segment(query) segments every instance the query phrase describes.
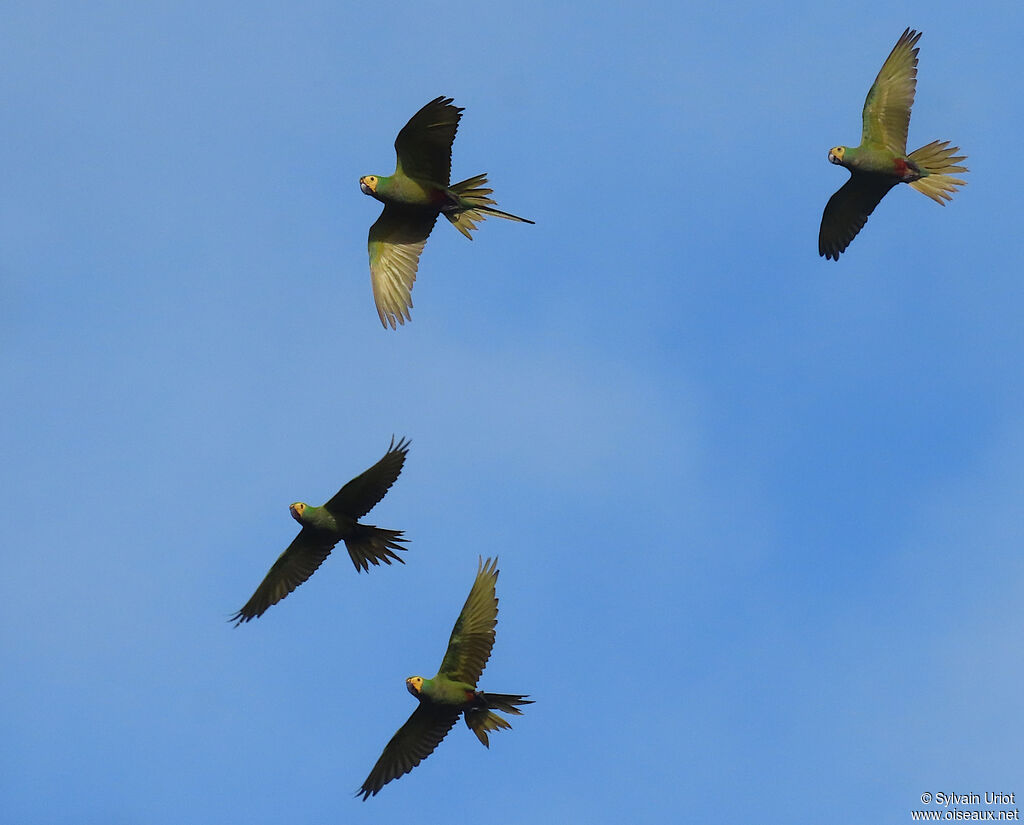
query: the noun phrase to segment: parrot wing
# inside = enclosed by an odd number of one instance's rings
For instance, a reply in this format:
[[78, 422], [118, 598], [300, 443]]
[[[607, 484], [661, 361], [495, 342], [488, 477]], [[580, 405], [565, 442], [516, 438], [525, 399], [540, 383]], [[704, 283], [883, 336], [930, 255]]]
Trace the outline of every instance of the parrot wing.
[[883, 65], [868, 93], [863, 110], [862, 145], [884, 146], [901, 156], [905, 154], [910, 113], [915, 96], [918, 54], [916, 45], [922, 34], [907, 27]]
[[337, 543], [337, 538], [304, 527], [273, 565], [250, 599], [229, 621], [234, 621], [237, 626], [260, 616], [270, 607], [284, 598], [312, 575], [331, 552]]
[[452, 632], [448, 648], [438, 672], [449, 679], [475, 686], [489, 658], [495, 637], [498, 608], [495, 586], [498, 574], [496, 558], [479, 562], [477, 576]]
[[374, 288], [374, 300], [381, 323], [394, 329], [396, 323], [403, 323], [412, 319], [408, 311], [413, 308], [412, 285], [416, 283], [416, 269], [420, 261], [420, 256], [438, 214], [388, 204], [375, 224], [370, 227], [370, 278]]
[[389, 742], [357, 793], [362, 796], [364, 801], [372, 795], [376, 795], [387, 783], [406, 774], [431, 754], [455, 724], [462, 710], [428, 705], [422, 702], [406, 722], [395, 734]]
[[865, 224], [869, 216], [886, 193], [896, 185], [896, 181], [878, 176], [853, 173], [850, 178], [829, 200], [824, 210], [819, 233], [819, 255], [836, 260], [847, 247]]
[[378, 314], [383, 325], [393, 329], [411, 319], [409, 312], [412, 306], [411, 290], [415, 281], [419, 257], [436, 220], [437, 212], [409, 209], [389, 203], [370, 229], [368, 244], [372, 286]]
[[427, 104], [416, 113], [400, 131], [394, 143], [398, 161], [396, 174], [403, 174], [408, 177], [432, 182], [446, 187], [450, 184], [451, 150], [463, 108], [454, 106], [451, 98], [440, 96]]
[[391, 435], [391, 442], [383, 458], [371, 467], [358, 475], [336, 493], [331, 498], [324, 506], [334, 516], [342, 515], [357, 521], [370, 512], [385, 495], [398, 478], [405, 463], [405, 456], [409, 451], [409, 441], [403, 438], [395, 445], [395, 437]]

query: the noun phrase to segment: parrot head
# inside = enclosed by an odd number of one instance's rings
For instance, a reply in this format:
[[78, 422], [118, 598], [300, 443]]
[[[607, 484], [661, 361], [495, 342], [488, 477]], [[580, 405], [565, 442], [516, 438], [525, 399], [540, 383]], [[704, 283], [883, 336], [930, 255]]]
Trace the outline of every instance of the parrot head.
[[372, 196], [376, 194], [378, 179], [375, 175], [368, 175], [360, 178], [360, 189], [364, 194]]
[[422, 686], [424, 681], [422, 677], [418, 676], [413, 676], [406, 679], [407, 690], [414, 696], [419, 697]]
[[304, 502], [297, 502], [290, 505], [290, 512], [293, 518], [301, 524], [302, 522], [302, 516], [307, 506]]
[[841, 165], [846, 153], [846, 147], [842, 146], [838, 146], [830, 149], [828, 154], [828, 158], [831, 163]]

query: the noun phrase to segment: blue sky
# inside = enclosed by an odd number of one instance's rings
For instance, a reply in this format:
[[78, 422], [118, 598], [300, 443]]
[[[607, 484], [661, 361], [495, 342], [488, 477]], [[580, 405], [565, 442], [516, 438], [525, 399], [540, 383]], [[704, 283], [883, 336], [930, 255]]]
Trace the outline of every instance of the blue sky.
[[[11, 823], [394, 822], [409, 818], [493, 822], [906, 822], [924, 791], [1020, 792], [1022, 762], [1024, 410], [1021, 186], [1005, 169], [1023, 125], [1018, 56], [1005, 36], [1024, 25], [1019, 5], [935, 3], [795, 4], [790, 15], [753, 3], [598, 8], [542, 3], [482, 7], [336, 3], [5, 4], [1, 22], [0, 365], [4, 402], [0, 494], [5, 575], [0, 583], [0, 805]], [[392, 172], [395, 133], [422, 104], [444, 93], [466, 109], [454, 148], [453, 177], [488, 171], [499, 205], [538, 224], [486, 221], [471, 244], [441, 221], [422, 255], [411, 325], [384, 332], [372, 304], [365, 241], [380, 206], [358, 192], [359, 175]], [[848, 176], [825, 160], [830, 145], [857, 143], [864, 94], [905, 26], [924, 31], [909, 144], [949, 138], [968, 154], [969, 183], [944, 209], [904, 186], [890, 193], [838, 264], [816, 255], [823, 204]], [[500, 556], [498, 642], [480, 685], [537, 699], [485, 752], [461, 724], [426, 762], [364, 804], [351, 797], [413, 704], [403, 678], [434, 673], [481, 556]], [[407, 564], [357, 576], [343, 551], [262, 619], [235, 630], [228, 622], [296, 531], [288, 503], [320, 503], [382, 455], [393, 433], [413, 439], [405, 472], [368, 520], [408, 534]]]

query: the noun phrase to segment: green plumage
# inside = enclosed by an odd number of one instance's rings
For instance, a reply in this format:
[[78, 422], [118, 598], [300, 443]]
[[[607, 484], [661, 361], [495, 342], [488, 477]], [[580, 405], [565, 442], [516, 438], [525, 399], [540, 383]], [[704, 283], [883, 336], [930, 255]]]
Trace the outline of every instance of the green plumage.
[[407, 773], [433, 752], [461, 715], [484, 746], [489, 746], [488, 732], [511, 728], [510, 724], [492, 710], [521, 715], [518, 706], [533, 703], [524, 695], [486, 693], [475, 688], [488, 659], [494, 642], [498, 608], [495, 586], [498, 574], [496, 558], [480, 562], [473, 586], [453, 629], [447, 650], [437, 674], [431, 680], [416, 676], [406, 679], [407, 687], [420, 703], [408, 720], [393, 736], [358, 792], [364, 800], [377, 793], [385, 784]]
[[291, 514], [302, 526], [300, 532], [271, 568], [251, 598], [230, 620], [238, 625], [258, 617], [308, 579], [328, 556], [339, 541], [343, 541], [357, 570], [368, 570], [370, 564], [405, 562], [393, 551], [404, 550], [402, 532], [359, 523], [359, 519], [363, 517], [383, 498], [400, 474], [408, 451], [409, 441], [403, 439], [396, 445], [393, 437], [388, 451], [377, 463], [345, 485], [320, 508], [298, 502], [291, 505]]
[[946, 142], [935, 141], [907, 155], [906, 145], [910, 114], [915, 94], [920, 33], [908, 28], [900, 37], [880, 71], [866, 98], [863, 110], [862, 140], [859, 147], [836, 146], [829, 151], [829, 160], [848, 169], [852, 176], [830, 199], [824, 211], [819, 234], [819, 255], [836, 260], [858, 233], [884, 195], [898, 183], [906, 183], [943, 205], [964, 181], [951, 175], [968, 170], [957, 164], [967, 158], [954, 154], [960, 150]]
[[412, 117], [399, 133], [395, 143], [397, 162], [393, 176], [366, 175], [360, 179], [360, 190], [385, 204], [384, 209], [369, 231], [368, 249], [374, 298], [382, 325], [393, 328], [410, 320], [411, 292], [416, 276], [420, 254], [439, 214], [443, 214], [468, 239], [477, 223], [489, 215], [532, 224], [529, 220], [496, 209], [484, 174], [450, 185], [451, 151], [462, 109], [453, 105], [452, 99], [441, 96], [427, 104]]

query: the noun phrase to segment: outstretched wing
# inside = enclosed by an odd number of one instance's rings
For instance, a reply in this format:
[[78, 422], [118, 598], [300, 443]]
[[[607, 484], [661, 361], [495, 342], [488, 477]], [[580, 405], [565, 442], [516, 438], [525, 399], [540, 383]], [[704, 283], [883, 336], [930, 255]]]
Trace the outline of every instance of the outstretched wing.
[[915, 96], [918, 53], [916, 45], [922, 34], [907, 28], [897, 42], [878, 74], [867, 96], [863, 111], [862, 144], [872, 144], [885, 147], [899, 155], [905, 154], [908, 128], [911, 109]]
[[396, 446], [393, 436], [388, 450], [382, 458], [371, 467], [347, 483], [325, 504], [325, 508], [333, 514], [346, 516], [356, 521], [366, 515], [385, 495], [401, 473], [410, 443], [407, 439], [401, 439]]
[[437, 212], [404, 208], [389, 203], [370, 229], [368, 243], [369, 259], [374, 299], [382, 325], [393, 329], [411, 319], [409, 311], [412, 306], [411, 293], [416, 277], [419, 257], [436, 221]]
[[865, 224], [869, 216], [886, 193], [895, 185], [896, 181], [879, 176], [852, 173], [850, 178], [829, 200], [824, 210], [819, 233], [819, 255], [836, 260], [847, 247]]
[[229, 619], [238, 625], [259, 617], [271, 606], [283, 599], [311, 576], [331, 552], [338, 540], [304, 526], [301, 531], [273, 565], [248, 602]]
[[406, 722], [395, 734], [389, 742], [356, 795], [362, 795], [364, 801], [372, 795], [376, 795], [387, 783], [406, 774], [431, 754], [457, 721], [461, 711], [421, 703]]
[[494, 642], [498, 608], [495, 586], [498, 574], [496, 558], [479, 562], [477, 575], [470, 593], [456, 622], [451, 635], [448, 648], [440, 667], [438, 673], [452, 680], [466, 683], [475, 686], [489, 658]]
[[463, 108], [454, 106], [451, 98], [440, 96], [427, 104], [416, 113], [400, 131], [395, 142], [397, 158], [397, 172], [412, 178], [429, 181], [446, 187], [450, 184], [451, 150]]

